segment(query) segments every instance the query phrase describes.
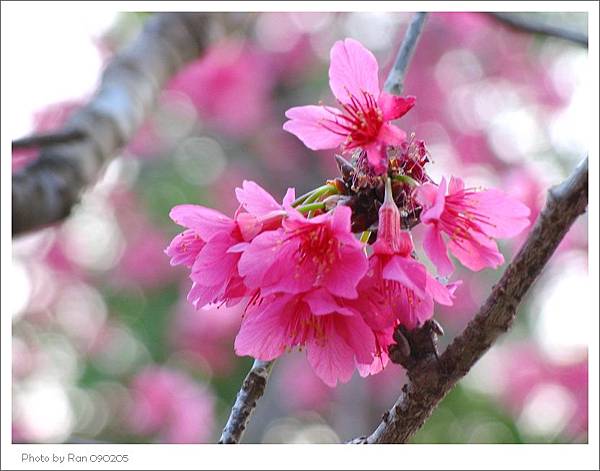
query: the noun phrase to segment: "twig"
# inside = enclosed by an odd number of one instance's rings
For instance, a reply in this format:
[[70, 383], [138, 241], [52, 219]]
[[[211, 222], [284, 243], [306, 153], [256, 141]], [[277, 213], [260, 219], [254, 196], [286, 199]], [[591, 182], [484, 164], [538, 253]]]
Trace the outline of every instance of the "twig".
[[165, 82], [186, 63], [199, 55], [207, 42], [207, 15], [203, 13], [159, 13], [148, 20], [139, 36], [128, 46], [114, 57], [104, 71], [99, 87], [90, 102], [71, 116], [64, 127], [65, 134], [80, 133], [82, 138], [42, 148], [38, 159], [18, 173], [13, 176], [12, 195], [12, 230], [13, 236], [59, 221], [66, 217], [79, 199], [81, 192], [97, 179], [106, 163], [113, 157], [117, 150], [130, 140], [154, 102]]
[[23, 149], [37, 147], [42, 147], [46, 146], [66, 143], [80, 140], [85, 138], [85, 133], [80, 129], [64, 129], [49, 133], [36, 134], [17, 139], [12, 142], [12, 149]]
[[267, 361], [255, 360], [252, 367], [246, 377], [233, 405], [229, 418], [225, 426], [218, 444], [234, 444], [239, 443], [258, 400], [263, 395], [274, 361]]
[[500, 336], [510, 328], [515, 318], [517, 307], [542, 270], [577, 217], [585, 212], [588, 202], [588, 159], [586, 158], [564, 182], [549, 190], [546, 204], [522, 248], [508, 267], [488, 298], [475, 317], [438, 359], [427, 358], [408, 370], [409, 382], [404, 386], [400, 396], [371, 436], [354, 439], [351, 443], [405, 443], [423, 424], [437, 405], [459, 380], [469, 372], [472, 367]]
[[406, 71], [423, 28], [427, 13], [423, 12], [417, 12], [413, 17], [404, 37], [403, 41], [400, 47], [393, 66], [389, 73], [384, 85], [384, 89], [389, 93], [399, 95], [402, 93]]
[[520, 14], [499, 12], [489, 12], [488, 14], [497, 20], [512, 28], [523, 32], [546, 35], [569, 41], [583, 46], [588, 48], [588, 35], [577, 31], [554, 25], [552, 25], [529, 18]]

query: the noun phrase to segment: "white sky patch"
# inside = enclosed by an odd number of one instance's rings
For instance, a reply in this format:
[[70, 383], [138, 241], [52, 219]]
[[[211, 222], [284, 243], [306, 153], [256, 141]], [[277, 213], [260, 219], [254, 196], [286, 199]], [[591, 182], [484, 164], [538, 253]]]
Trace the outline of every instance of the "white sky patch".
[[[99, 51], [93, 41], [112, 25], [116, 17], [116, 11], [101, 10], [89, 15], [78, 15], [76, 21], [71, 15], [55, 14], [50, 18], [25, 8], [11, 11], [12, 21], [24, 26], [11, 31], [11, 41], [20, 53], [11, 55], [7, 68], [18, 72], [18, 86], [11, 90], [20, 106], [11, 109], [10, 134], [16, 138], [31, 131], [33, 113], [42, 109], [47, 105], [67, 100], [77, 99], [93, 92], [101, 71], [102, 63]], [[31, 40], [33, 35], [39, 40]]]
[[589, 333], [590, 317], [599, 314], [590, 311], [589, 294], [592, 289], [591, 282], [583, 266], [584, 262], [579, 260], [574, 260], [575, 257], [569, 257], [569, 263], [564, 265], [559, 274], [547, 283], [543, 292], [539, 294], [536, 306], [539, 306], [539, 316], [536, 327], [535, 335], [544, 352], [555, 361], [568, 361], [580, 358], [582, 350], [587, 347], [589, 340]]

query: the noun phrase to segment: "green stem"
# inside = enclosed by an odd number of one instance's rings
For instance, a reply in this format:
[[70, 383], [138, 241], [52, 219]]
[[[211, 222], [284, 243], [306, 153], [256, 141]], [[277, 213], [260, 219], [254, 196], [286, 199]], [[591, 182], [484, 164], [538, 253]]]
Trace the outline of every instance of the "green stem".
[[316, 202], [314, 203], [307, 204], [297, 207], [296, 209], [302, 213], [305, 213], [316, 210], [320, 210], [325, 209], [325, 203], [321, 202]]
[[312, 190], [297, 198], [292, 204], [293, 207], [299, 206], [301, 204], [308, 204], [316, 201], [320, 197], [326, 195], [332, 194], [336, 194], [337, 190], [334, 186], [329, 184], [326, 184]]

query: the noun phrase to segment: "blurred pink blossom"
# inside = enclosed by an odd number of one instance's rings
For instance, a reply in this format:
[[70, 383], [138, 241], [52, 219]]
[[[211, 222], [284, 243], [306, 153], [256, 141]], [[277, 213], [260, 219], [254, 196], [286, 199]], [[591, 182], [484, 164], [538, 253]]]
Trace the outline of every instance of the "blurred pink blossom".
[[186, 93], [196, 107], [201, 118], [218, 130], [234, 137], [245, 137], [250, 135], [262, 126], [269, 117], [270, 97], [274, 77], [269, 67], [269, 62], [264, 54], [251, 44], [239, 40], [229, 39], [212, 45], [203, 57], [187, 66], [170, 81], [166, 88]]
[[136, 375], [131, 384], [131, 400], [130, 409], [127, 413], [127, 423], [134, 433], [146, 435], [157, 434], [159, 442], [174, 443], [203, 443], [209, 441], [213, 433], [215, 399], [210, 391], [182, 373], [166, 367], [149, 366]]
[[236, 358], [232, 349], [233, 341], [241, 323], [242, 311], [241, 306], [230, 307], [211, 305], [196, 311], [184, 298], [178, 305], [170, 334], [171, 342], [175, 350], [187, 356], [196, 365], [203, 366], [203, 362], [207, 362], [211, 373], [217, 376], [224, 377], [230, 374], [236, 365]]
[[533, 393], [540, 387], [548, 385], [556, 385], [566, 389], [574, 403], [574, 408], [565, 426], [565, 432], [573, 436], [587, 433], [588, 425], [588, 368], [587, 351], [584, 359], [570, 363], [557, 363], [543, 356], [543, 354], [532, 345], [519, 345], [512, 348], [505, 353], [505, 368], [499, 373], [504, 375], [504, 387], [501, 392], [502, 399], [511, 409], [518, 413], [522, 410]]

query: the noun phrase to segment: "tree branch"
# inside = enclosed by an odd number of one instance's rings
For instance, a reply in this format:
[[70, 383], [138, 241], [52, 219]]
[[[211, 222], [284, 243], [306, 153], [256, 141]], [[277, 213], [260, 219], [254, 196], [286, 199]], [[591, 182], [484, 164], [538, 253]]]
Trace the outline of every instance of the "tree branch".
[[522, 248], [508, 267], [488, 298], [474, 318], [438, 359], [430, 355], [418, 362], [407, 371], [409, 380], [404, 386], [400, 396], [371, 436], [354, 439], [351, 443], [405, 443], [423, 424], [437, 405], [460, 379], [468, 373], [472, 367], [499, 337], [511, 327], [519, 304], [542, 270], [577, 217], [585, 212], [588, 204], [588, 159], [583, 160], [569, 178], [559, 185], [549, 190], [546, 204]]
[[520, 14], [500, 12], [489, 12], [488, 14], [501, 22], [515, 30], [528, 33], [539, 34], [550, 36], [572, 42], [588, 48], [588, 35], [580, 32], [558, 26], [548, 24], [528, 18]]
[[80, 140], [85, 138], [85, 134], [79, 129], [63, 129], [53, 132], [36, 134], [17, 139], [12, 142], [12, 149], [14, 150], [48, 146], [51, 145], [61, 144]]
[[267, 361], [255, 360], [252, 367], [246, 377], [240, 390], [237, 395], [228, 420], [225, 426], [218, 444], [234, 444], [239, 443], [258, 400], [264, 393], [267, 383], [274, 361]]
[[[91, 101], [75, 113], [55, 136], [70, 137], [77, 135], [80, 139], [54, 139], [54, 141], [37, 137], [37, 145], [54, 144], [42, 149], [38, 159], [18, 173], [13, 176], [12, 195], [12, 232], [14, 236], [64, 219], [79, 200], [81, 192], [96, 180], [107, 162], [112, 158], [116, 151], [130, 140], [148, 112], [166, 81], [186, 63], [199, 55], [207, 42], [207, 15], [202, 13], [159, 13], [150, 18], [137, 38], [113, 58], [104, 70], [99, 87]], [[32, 137], [30, 143], [36, 139]]]
[[406, 32], [402, 43], [400, 47], [393, 66], [389, 73], [384, 86], [385, 91], [393, 94], [400, 95], [403, 89], [405, 76], [408, 66], [413, 54], [424, 25], [427, 13], [423, 12], [417, 12], [413, 17]]

